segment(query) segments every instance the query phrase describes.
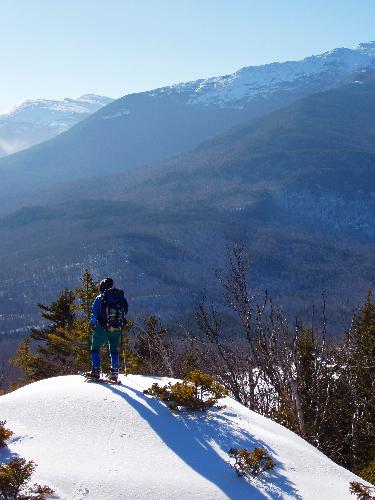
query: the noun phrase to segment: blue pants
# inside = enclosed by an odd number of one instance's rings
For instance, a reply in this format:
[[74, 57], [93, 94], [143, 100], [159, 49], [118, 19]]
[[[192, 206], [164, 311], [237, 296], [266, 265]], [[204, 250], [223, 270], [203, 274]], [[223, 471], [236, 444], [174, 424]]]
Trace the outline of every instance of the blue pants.
[[101, 363], [100, 356], [100, 350], [105, 343], [109, 344], [108, 345], [111, 359], [111, 368], [117, 370], [119, 369], [119, 358], [121, 330], [112, 331], [108, 331], [101, 327], [102, 326], [97, 325], [92, 333], [91, 352], [92, 368], [100, 368]]

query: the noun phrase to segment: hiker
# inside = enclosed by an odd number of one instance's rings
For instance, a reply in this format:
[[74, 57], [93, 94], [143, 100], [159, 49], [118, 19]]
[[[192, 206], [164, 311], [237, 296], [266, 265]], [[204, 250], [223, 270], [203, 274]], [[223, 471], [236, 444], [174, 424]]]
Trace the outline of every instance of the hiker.
[[100, 353], [101, 347], [107, 342], [109, 347], [109, 351], [111, 360], [111, 372], [107, 379], [113, 382], [117, 382], [119, 372], [120, 350], [120, 342], [122, 331], [122, 327], [126, 325], [126, 315], [128, 311], [128, 303], [122, 290], [113, 287], [113, 278], [107, 277], [101, 281], [99, 287], [100, 293], [96, 298], [93, 304], [90, 324], [93, 328], [91, 346], [91, 361], [92, 367], [91, 371], [86, 373], [87, 378], [100, 379], [101, 368]]

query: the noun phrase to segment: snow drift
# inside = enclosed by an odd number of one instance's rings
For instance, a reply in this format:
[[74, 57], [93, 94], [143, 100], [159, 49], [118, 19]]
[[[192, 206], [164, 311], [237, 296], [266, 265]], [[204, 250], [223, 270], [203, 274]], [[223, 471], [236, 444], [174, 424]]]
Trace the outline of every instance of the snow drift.
[[[167, 379], [131, 375], [122, 379], [124, 386], [115, 386], [86, 383], [81, 376], [67, 376], [48, 379], [27, 386], [0, 398], [0, 420], [6, 419], [8, 427], [16, 433], [0, 456], [2, 461], [18, 455], [39, 464], [32, 480], [52, 486], [59, 498], [72, 500], [163, 499], [180, 498], [205, 499], [255, 499], [259, 498], [282, 499], [353, 499], [348, 490], [349, 482], [358, 479], [355, 475], [337, 465], [291, 431], [249, 410], [229, 397], [222, 400], [223, 409], [214, 408], [205, 413], [173, 414], [163, 403], [142, 394], [153, 382], [166, 383]], [[229, 462], [228, 451], [231, 447], [252, 449], [257, 446], [265, 447], [277, 463], [275, 469], [251, 482], [238, 477]]]

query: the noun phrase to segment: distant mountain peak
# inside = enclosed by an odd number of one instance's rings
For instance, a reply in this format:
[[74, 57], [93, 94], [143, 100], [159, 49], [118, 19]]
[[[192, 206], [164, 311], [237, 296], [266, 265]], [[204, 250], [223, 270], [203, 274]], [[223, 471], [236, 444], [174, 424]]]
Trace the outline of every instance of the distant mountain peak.
[[86, 94], [79, 96], [76, 100], [81, 102], [96, 103], [101, 103], [108, 104], [113, 101], [113, 99], [105, 96], [103, 96], [96, 94]]
[[307, 94], [331, 88], [346, 80], [352, 74], [362, 69], [375, 68], [375, 41], [361, 43], [357, 48], [353, 49], [343, 47], [333, 49], [324, 53], [307, 57], [302, 60], [294, 61], [277, 62], [256, 66], [246, 66], [231, 74], [179, 84], [152, 91], [156, 95], [162, 93], [178, 93], [187, 95], [191, 104], [197, 103], [230, 108], [243, 108], [253, 101], [268, 99], [272, 95], [276, 93], [300, 93], [301, 97]]
[[[47, 99], [36, 99], [23, 101], [6, 112], [0, 114], [0, 119], [6, 117], [14, 117], [19, 116], [22, 121], [24, 121], [25, 116], [21, 116], [26, 112], [37, 110], [46, 110], [66, 112], [75, 112], [82, 113], [93, 112], [90, 107], [98, 105], [97, 109], [113, 101], [113, 99], [108, 97], [92, 94], [86, 94], [76, 98], [65, 98], [61, 100]], [[31, 115], [27, 115], [29, 119], [33, 120]], [[87, 106], [83, 106], [85, 102]]]
[[112, 98], [93, 94], [85, 94], [77, 98], [65, 98], [61, 100], [43, 99], [27, 100], [18, 104], [5, 113], [0, 113], [0, 157], [11, 154], [31, 146], [49, 139], [67, 130], [80, 121], [114, 100]]
[[370, 50], [375, 51], [375, 41], [369, 41], [371, 42], [367, 42], [361, 43], [359, 44], [356, 50]]

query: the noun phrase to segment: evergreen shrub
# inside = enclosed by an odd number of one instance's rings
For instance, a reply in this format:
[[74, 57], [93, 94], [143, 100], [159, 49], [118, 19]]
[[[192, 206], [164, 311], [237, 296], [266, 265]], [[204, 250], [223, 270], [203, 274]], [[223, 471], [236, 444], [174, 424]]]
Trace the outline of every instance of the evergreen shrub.
[[219, 399], [227, 395], [227, 391], [224, 387], [217, 383], [213, 377], [198, 370], [194, 370], [185, 376], [182, 382], [178, 382], [174, 384], [169, 383], [167, 386], [160, 386], [155, 382], [150, 389], [144, 391], [145, 394], [157, 397], [166, 403], [172, 410], [183, 411], [204, 411], [216, 404]]
[[374, 500], [375, 498], [375, 488], [367, 486], [361, 483], [354, 481], [350, 483], [350, 487], [349, 489], [351, 494], [356, 495], [358, 500]]
[[5, 427], [6, 421], [0, 421], [0, 448], [4, 447], [6, 446], [6, 442], [13, 434], [13, 432]]
[[361, 470], [360, 475], [359, 473], [360, 477], [361, 477], [372, 484], [375, 485], [375, 460], [373, 460], [368, 466]]
[[35, 469], [36, 465], [33, 461], [27, 461], [22, 458], [17, 458], [7, 462], [9, 463], [0, 464], [0, 498], [7, 500], [9, 499], [24, 500], [45, 500], [55, 492], [49, 487], [45, 485], [41, 485], [37, 484], [29, 485], [30, 478]]
[[251, 451], [245, 449], [239, 450], [235, 448], [231, 448], [229, 451], [230, 456], [235, 459], [234, 468], [239, 476], [245, 476], [247, 475], [255, 477], [270, 469], [274, 468], [275, 464], [272, 458], [264, 448], [255, 448]]

